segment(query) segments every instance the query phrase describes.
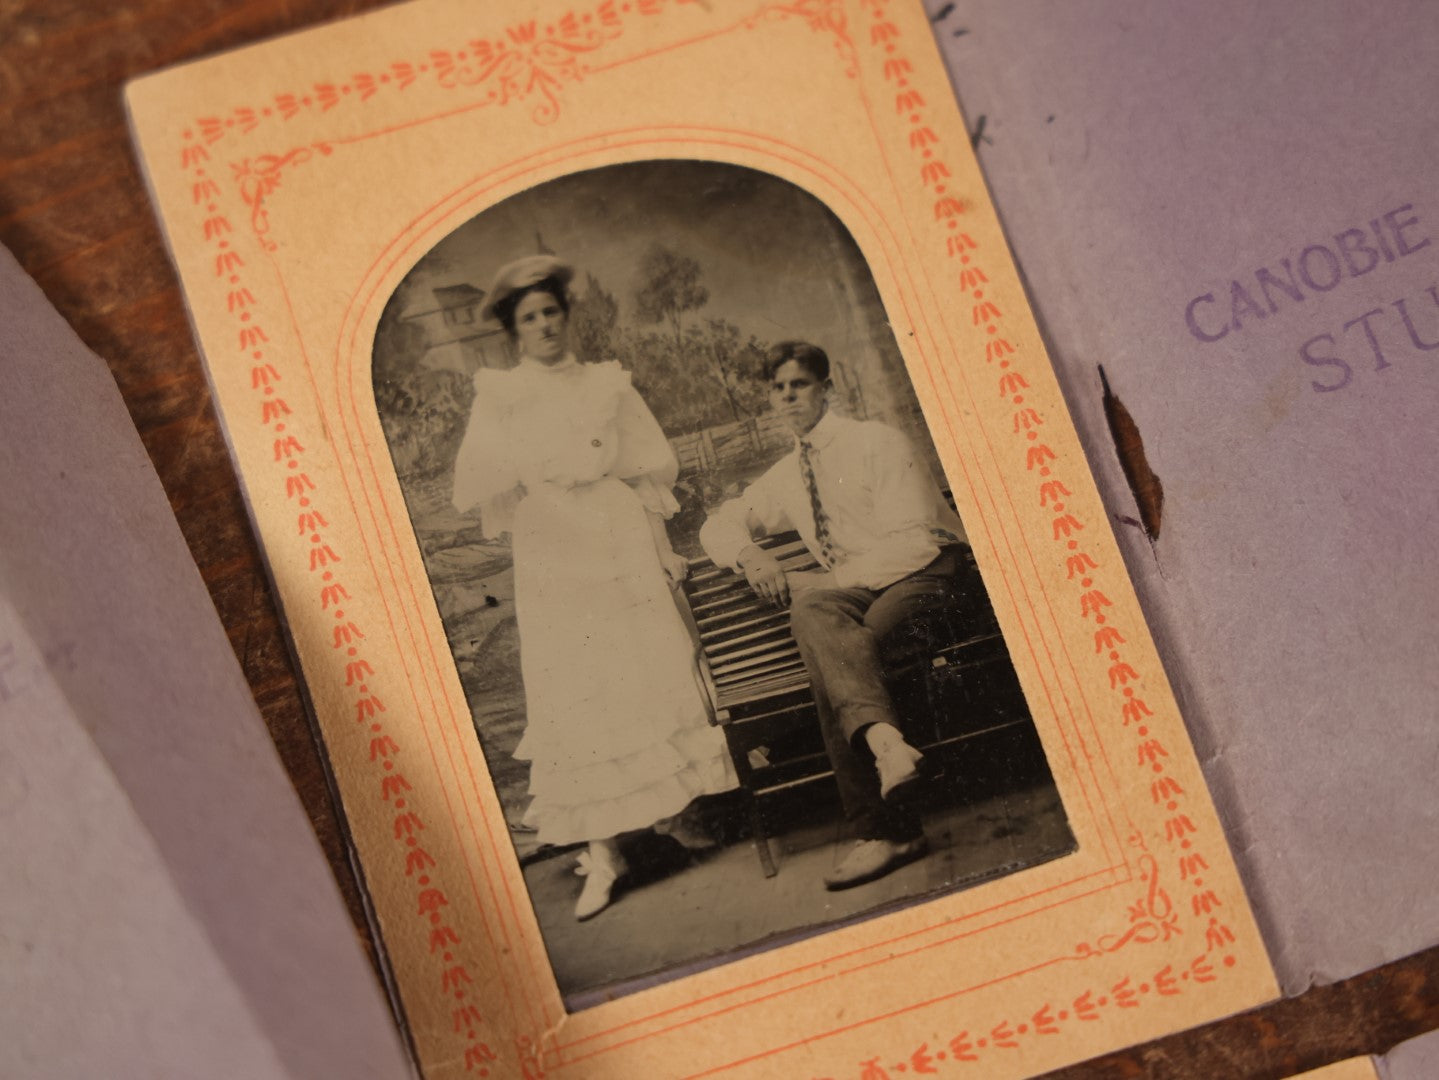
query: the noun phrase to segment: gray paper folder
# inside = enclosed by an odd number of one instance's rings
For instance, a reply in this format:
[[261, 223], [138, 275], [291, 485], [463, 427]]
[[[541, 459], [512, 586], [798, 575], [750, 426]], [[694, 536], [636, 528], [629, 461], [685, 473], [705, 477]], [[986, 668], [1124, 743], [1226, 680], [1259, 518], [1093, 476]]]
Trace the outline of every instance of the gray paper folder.
[[[1434, 449], [1439, 413], [1439, 67], [1439, 25], [1432, 4], [1242, 3], [1165, 5], [1119, 0], [1070, 4], [982, 0], [944, 7], [934, 27], [1086, 446], [1202, 755], [1286, 991], [1346, 976], [1439, 942], [1439, 542], [1439, 478]], [[1116, 397], [1136, 427], [1143, 460], [1164, 491], [1156, 536], [1147, 536], [1111, 433]], [[1106, 409], [1101, 364], [1112, 392]]]
[[381, 990], [360, 949], [317, 841], [282, 768], [160, 485], [106, 365], [86, 350], [7, 251], [0, 252], [0, 613], [0, 865], [0, 1001], [8, 1021], [0, 1048], [0, 1075], [18, 1077], [395, 1078], [410, 1070]]

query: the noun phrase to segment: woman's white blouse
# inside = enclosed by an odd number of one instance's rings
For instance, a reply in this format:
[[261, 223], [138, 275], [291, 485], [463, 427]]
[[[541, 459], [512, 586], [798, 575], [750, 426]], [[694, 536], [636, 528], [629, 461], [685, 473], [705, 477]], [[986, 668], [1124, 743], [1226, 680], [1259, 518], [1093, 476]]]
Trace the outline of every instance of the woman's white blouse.
[[474, 377], [475, 395], [469, 422], [456, 459], [453, 504], [463, 512], [479, 506], [484, 534], [492, 538], [512, 529], [515, 507], [527, 495], [564, 492], [611, 476], [632, 486], [646, 509], [668, 518], [679, 508], [671, 492], [679, 471], [675, 456], [662, 430], [618, 363], [579, 364], [571, 354], [551, 367], [527, 358], [511, 370], [480, 369]]

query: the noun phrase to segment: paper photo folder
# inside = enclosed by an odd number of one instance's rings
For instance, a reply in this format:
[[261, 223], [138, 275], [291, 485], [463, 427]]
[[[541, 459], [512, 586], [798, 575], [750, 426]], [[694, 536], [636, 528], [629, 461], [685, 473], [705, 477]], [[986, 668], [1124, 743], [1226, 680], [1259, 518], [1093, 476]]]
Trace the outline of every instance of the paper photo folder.
[[[1425, 4], [1396, 4], [1378, 24], [1347, 11], [1318, 15], [1302, 3], [1216, 5], [1157, 18], [1143, 3], [1070, 5], [967, 3], [934, 27], [972, 127], [985, 119], [980, 155], [1108, 506], [1229, 829], [1285, 993], [1348, 977], [1439, 943], [1434, 748], [1439, 559], [1428, 537], [1439, 514], [1427, 458], [1439, 376], [1439, 207], [1431, 196], [1436, 140], [1410, 131], [1402, 118], [1412, 103], [1439, 95], [1439, 76], [1419, 59], [1435, 46], [1436, 28]], [[1146, 536], [1116, 446], [1100, 367], [1141, 436], [1145, 461], [1163, 487], [1162, 526]], [[1307, 77], [1317, 65], [1338, 74], [1317, 87]]]
[[[816, 0], [725, 5], [673, 0], [496, 8], [445, 2], [412, 3], [144, 78], [127, 93], [134, 130], [346, 817], [408, 1037], [425, 1076], [1028, 1075], [1240, 1010], [1274, 996], [1277, 985], [1224, 834], [991, 204], [923, 8], [893, 0]], [[822, 276], [786, 267], [774, 245], [752, 243], [748, 274], [725, 270], [718, 241], [704, 252], [709, 320], [678, 318], [674, 355], [738, 331], [740, 341], [817, 335], [807, 286], [843, 312], [822, 344], [842, 362], [835, 392], [853, 414], [918, 424], [961, 520], [1072, 842], [1056, 857], [733, 951], [575, 1004], [558, 980], [560, 942], [601, 924], [547, 925], [500, 758], [475, 732], [501, 701], [467, 651], [490, 632], [458, 638], [443, 617], [457, 591], [480, 588], [504, 611], [504, 567], [442, 574], [425, 548], [435, 529], [463, 533], [470, 520], [418, 528], [446, 511], [454, 432], [439, 419], [419, 442], [408, 434], [444, 412], [437, 396], [416, 396], [402, 429], [381, 416], [390, 385], [376, 365], [413, 344], [430, 387], [452, 387], [454, 371], [511, 364], [505, 335], [470, 322], [482, 304], [459, 279], [569, 237], [580, 248], [602, 233], [576, 194], [548, 224], [504, 216], [618, 168], [653, 177], [661, 167], [751, 179], [731, 190], [821, 207], [836, 253]], [[771, 446], [763, 412], [747, 412], [739, 369], [725, 369], [736, 419], [667, 433], [681, 463], [681, 495], [711, 506], [704, 482], [740, 445]], [[603, 293], [618, 294], [613, 355], [636, 365], [647, 355], [618, 281], [628, 239], [687, 194], [669, 192], [651, 213], [614, 213], [583, 305], [590, 320]], [[767, 880], [753, 861], [700, 909], [706, 927]], [[775, 886], [823, 898], [797, 863], [780, 866]], [[431, 308], [402, 302], [417, 273], [440, 289]], [[524, 240], [524, 251], [463, 245], [484, 230]], [[410, 483], [418, 462], [436, 463], [428, 489]], [[662, 363], [641, 390], [661, 400]], [[797, 211], [776, 239], [806, 227]], [[889, 381], [868, 381], [894, 355]], [[797, 298], [776, 316], [774, 296]]]

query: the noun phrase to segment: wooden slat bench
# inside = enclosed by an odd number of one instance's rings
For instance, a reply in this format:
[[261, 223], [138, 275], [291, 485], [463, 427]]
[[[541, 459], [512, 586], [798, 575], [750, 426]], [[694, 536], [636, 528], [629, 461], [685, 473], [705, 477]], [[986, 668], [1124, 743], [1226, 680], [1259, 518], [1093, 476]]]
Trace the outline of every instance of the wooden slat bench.
[[[785, 743], [800, 727], [818, 733], [818, 723], [809, 679], [789, 629], [789, 613], [755, 596], [743, 577], [704, 558], [692, 560], [683, 592], [700, 650], [700, 664], [715, 724], [722, 726], [747, 807], [757, 852], [766, 877], [777, 873], [760, 804], [761, 797], [833, 777], [826, 754], [811, 750], [776, 759], [763, 751]], [[918, 655], [885, 658], [907, 739], [927, 754], [975, 737], [1031, 722], [998, 627], [976, 571], [971, 574], [978, 594], [963, 612], [944, 612], [917, 634], [896, 635], [926, 645]], [[818, 565], [795, 532], [758, 540], [789, 571], [815, 569]]]

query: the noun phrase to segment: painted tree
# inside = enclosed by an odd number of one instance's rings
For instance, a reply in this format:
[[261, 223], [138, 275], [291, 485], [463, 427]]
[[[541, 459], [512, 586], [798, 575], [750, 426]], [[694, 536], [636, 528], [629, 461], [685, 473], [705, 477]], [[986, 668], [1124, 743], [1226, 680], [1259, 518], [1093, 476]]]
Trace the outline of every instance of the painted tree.
[[570, 314], [570, 332], [572, 342], [579, 357], [588, 362], [599, 362], [617, 358], [618, 343], [617, 339], [619, 308], [615, 295], [605, 290], [593, 273], [586, 274], [586, 283], [582, 298], [573, 303]]
[[703, 307], [709, 300], [709, 291], [700, 281], [702, 270], [697, 260], [674, 251], [657, 242], [651, 244], [642, 257], [635, 284], [636, 314], [642, 322], [650, 324], [668, 324], [678, 350], [682, 345], [682, 315]]
[[702, 282], [702, 268], [697, 260], [656, 242], [650, 245], [641, 260], [636, 279], [634, 296], [637, 317], [644, 323], [666, 325], [674, 338], [675, 362], [682, 364], [698, 360], [709, 365], [725, 395], [731, 419], [737, 422], [747, 419], [734, 393], [734, 377], [727, 364], [731, 354], [722, 347], [706, 347], [714, 343], [717, 320], [710, 320], [709, 334], [696, 334], [693, 326], [687, 335], [682, 316], [706, 306], [710, 293]]

